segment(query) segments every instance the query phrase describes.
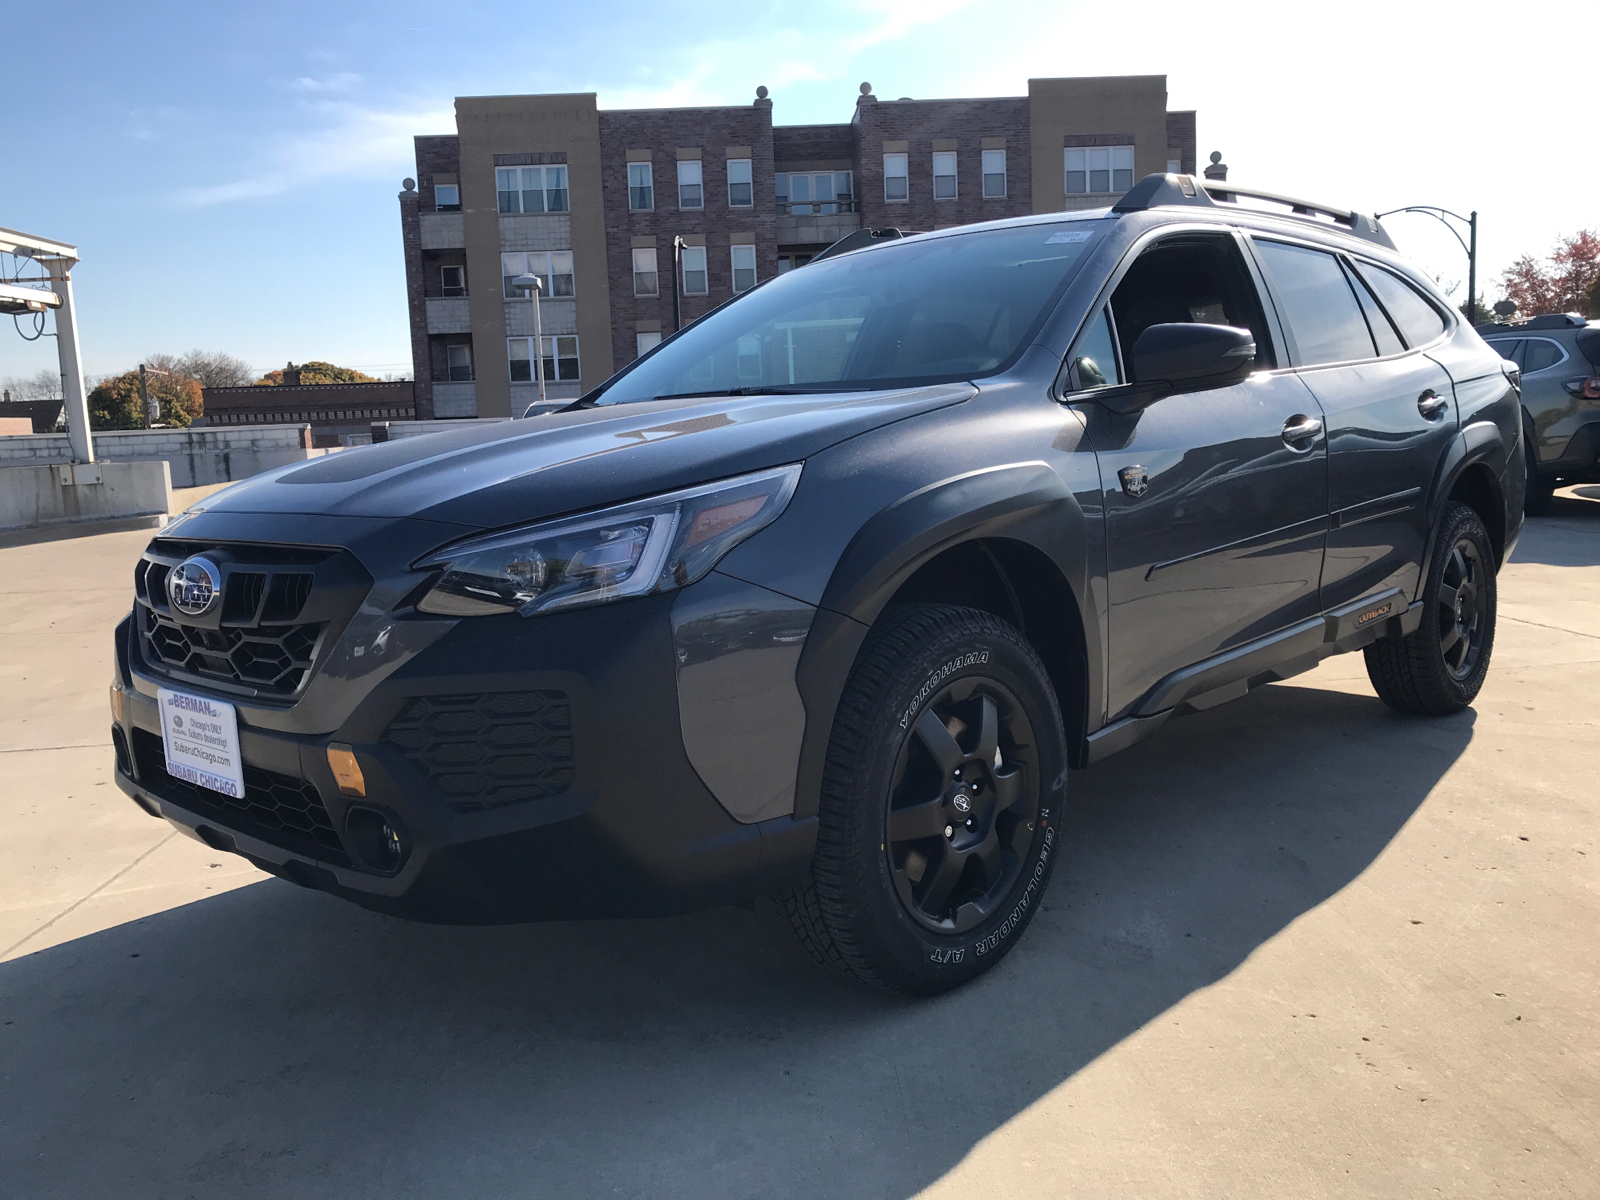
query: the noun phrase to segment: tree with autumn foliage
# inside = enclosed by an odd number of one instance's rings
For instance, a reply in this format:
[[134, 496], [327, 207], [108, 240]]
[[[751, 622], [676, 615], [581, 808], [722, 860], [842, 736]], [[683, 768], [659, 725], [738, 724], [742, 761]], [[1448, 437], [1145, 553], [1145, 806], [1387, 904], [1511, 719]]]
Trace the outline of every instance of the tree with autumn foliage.
[[1592, 230], [1581, 230], [1572, 236], [1560, 239], [1547, 260], [1542, 262], [1524, 254], [1501, 274], [1500, 285], [1505, 297], [1517, 305], [1517, 316], [1526, 317], [1545, 313], [1576, 312], [1588, 317], [1600, 317], [1600, 237]]
[[[97, 431], [139, 429], [145, 426], [139, 383], [139, 371], [135, 369], [103, 379], [87, 397], [91, 428]], [[148, 395], [159, 403], [160, 412], [154, 424], [172, 427], [186, 427], [203, 412], [203, 395], [200, 382], [192, 376], [180, 374], [157, 374], [151, 371], [146, 378]], [[153, 356], [146, 366], [154, 365], [154, 360], [169, 361], [170, 356]]]
[[296, 374], [301, 385], [340, 383], [357, 383], [380, 382], [373, 377], [351, 368], [340, 367], [327, 362], [313, 360], [302, 364], [268, 372], [256, 381], [257, 385], [284, 385], [286, 370], [293, 379]]

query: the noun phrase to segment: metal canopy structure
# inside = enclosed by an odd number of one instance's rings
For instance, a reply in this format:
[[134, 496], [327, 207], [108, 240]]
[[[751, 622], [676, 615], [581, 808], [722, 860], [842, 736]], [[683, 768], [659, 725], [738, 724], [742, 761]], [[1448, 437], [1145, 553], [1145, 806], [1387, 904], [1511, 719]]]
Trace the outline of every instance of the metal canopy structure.
[[[33, 262], [45, 273], [36, 280], [18, 278], [0, 284], [0, 312], [18, 315], [55, 310], [55, 331], [69, 437], [74, 462], [87, 463], [94, 461], [75, 312], [72, 304], [71, 269], [80, 260], [76, 246], [0, 227], [0, 252]], [[48, 288], [26, 286], [32, 282], [46, 283]]]

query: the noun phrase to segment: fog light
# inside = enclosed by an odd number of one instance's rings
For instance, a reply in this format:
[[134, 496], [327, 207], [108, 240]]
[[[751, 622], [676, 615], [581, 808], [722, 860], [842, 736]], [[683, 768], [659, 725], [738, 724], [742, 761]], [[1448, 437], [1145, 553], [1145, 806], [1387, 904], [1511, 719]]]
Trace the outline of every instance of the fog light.
[[399, 870], [405, 860], [407, 848], [405, 840], [396, 820], [383, 812], [362, 806], [353, 806], [347, 812], [345, 826], [348, 844], [358, 862], [368, 869], [379, 873], [392, 874]]
[[332, 773], [342, 794], [349, 796], [365, 797], [364, 777], [351, 746], [344, 744], [330, 744], [327, 749], [327, 759]]
[[114, 722], [119, 724], [123, 724], [124, 700], [122, 691], [118, 683], [114, 682], [110, 685], [109, 694], [109, 703]]

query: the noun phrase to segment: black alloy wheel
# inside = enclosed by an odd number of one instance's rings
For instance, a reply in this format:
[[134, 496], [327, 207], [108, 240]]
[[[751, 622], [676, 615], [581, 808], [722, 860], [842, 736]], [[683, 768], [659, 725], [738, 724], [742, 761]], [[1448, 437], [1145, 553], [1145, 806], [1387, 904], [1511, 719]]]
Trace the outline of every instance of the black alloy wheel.
[[1384, 637], [1364, 649], [1368, 675], [1380, 699], [1391, 708], [1406, 714], [1441, 716], [1461, 711], [1475, 699], [1486, 677], [1494, 641], [1497, 600], [1496, 558], [1492, 544], [1479, 514], [1465, 504], [1447, 503], [1438, 523], [1420, 602], [1423, 606], [1417, 628], [1410, 635]]
[[1439, 644], [1442, 657], [1453, 678], [1461, 682], [1472, 674], [1482, 654], [1484, 640], [1490, 621], [1490, 589], [1484, 584], [1488, 570], [1473, 539], [1467, 535], [1457, 539], [1444, 561], [1444, 571], [1436, 596]]
[[896, 893], [909, 914], [921, 925], [941, 933], [964, 933], [982, 923], [1002, 903], [1019, 877], [1035, 826], [1039, 804], [1039, 784], [1032, 729], [1025, 712], [1009, 691], [992, 679], [968, 678], [937, 693], [911, 728], [898, 755], [888, 799], [885, 845]]
[[872, 628], [837, 706], [819, 796], [817, 845], [807, 883], [777, 899], [806, 948], [817, 960], [867, 984], [922, 996], [942, 992], [978, 976], [1009, 952], [1037, 912], [1060, 846], [1058, 826], [1068, 778], [1066, 742], [1055, 685], [1033, 646], [1016, 627], [987, 611], [925, 602], [889, 608]]

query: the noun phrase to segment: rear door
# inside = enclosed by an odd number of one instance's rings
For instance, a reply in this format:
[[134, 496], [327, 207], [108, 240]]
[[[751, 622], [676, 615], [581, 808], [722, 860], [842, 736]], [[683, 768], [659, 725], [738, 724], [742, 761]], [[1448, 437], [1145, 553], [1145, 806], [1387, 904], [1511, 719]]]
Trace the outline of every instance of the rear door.
[[1163, 322], [1200, 322], [1250, 328], [1258, 345], [1257, 372], [1234, 386], [1168, 395], [1133, 416], [1119, 416], [1098, 405], [1084, 406], [1099, 463], [1107, 523], [1110, 659], [1108, 698], [1112, 720], [1139, 706], [1171, 707], [1155, 685], [1174, 672], [1316, 616], [1328, 497], [1325, 444], [1317, 402], [1296, 375], [1274, 370], [1283, 361], [1240, 240], [1229, 231], [1169, 235], [1142, 250], [1085, 330], [1068, 358], [1077, 398], [1091, 398], [1094, 388], [1128, 382], [1127, 352], [1144, 328]]
[[1320, 588], [1324, 611], [1396, 587], [1407, 601], [1415, 597], [1428, 534], [1427, 499], [1436, 471], [1458, 429], [1453, 391], [1449, 374], [1421, 351], [1444, 332], [1445, 320], [1408, 284], [1385, 269], [1309, 245], [1253, 235], [1299, 376], [1318, 400], [1328, 426], [1329, 532]]

